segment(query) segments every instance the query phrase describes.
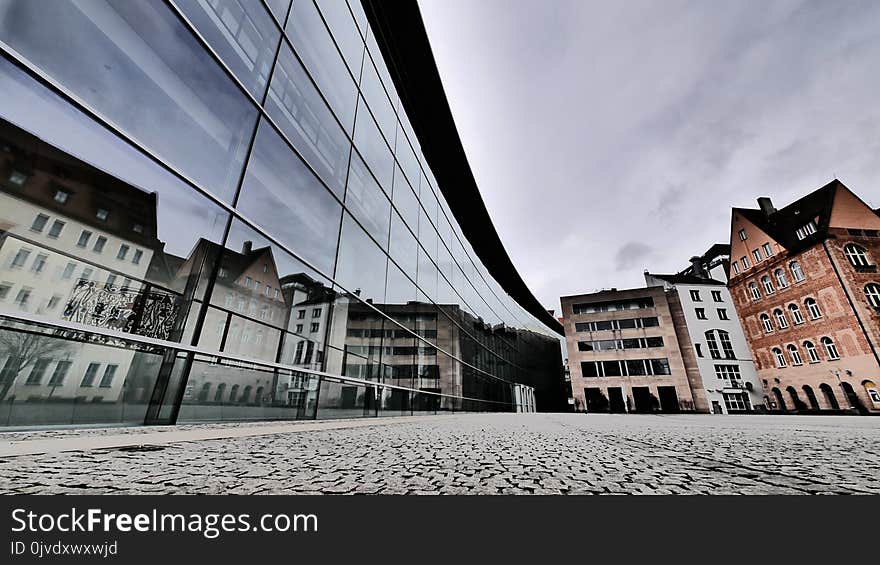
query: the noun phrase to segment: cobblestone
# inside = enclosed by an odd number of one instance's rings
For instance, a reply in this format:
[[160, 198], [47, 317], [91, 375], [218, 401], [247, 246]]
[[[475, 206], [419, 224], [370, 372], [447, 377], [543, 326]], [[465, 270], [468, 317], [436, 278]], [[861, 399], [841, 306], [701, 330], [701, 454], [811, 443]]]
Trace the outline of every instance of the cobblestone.
[[[377, 425], [167, 443], [142, 451], [107, 449], [0, 457], [0, 493], [91, 494], [208, 493], [249, 494], [830, 494], [880, 494], [880, 418], [785, 416], [668, 416], [544, 414], [472, 414], [429, 419], [409, 418]], [[145, 429], [83, 430], [79, 435], [130, 433], [136, 446]], [[14, 440], [46, 439], [47, 433], [15, 433]], [[76, 430], [48, 435], [67, 442], [78, 437]]]

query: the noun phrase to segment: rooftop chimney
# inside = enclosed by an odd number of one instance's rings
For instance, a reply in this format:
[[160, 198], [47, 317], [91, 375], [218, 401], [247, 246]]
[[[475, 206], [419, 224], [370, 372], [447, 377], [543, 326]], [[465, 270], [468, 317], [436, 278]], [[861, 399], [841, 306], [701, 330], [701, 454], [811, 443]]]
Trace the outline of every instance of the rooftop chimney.
[[252, 251], [252, 241], [248, 240], [243, 242], [242, 249], [242, 253], [243, 255], [247, 255], [251, 253]]
[[706, 272], [704, 268], [703, 261], [702, 257], [696, 256], [690, 257], [690, 262], [692, 266], [692, 275], [699, 278], [708, 278], [708, 274]]
[[776, 210], [772, 203], [771, 199], [768, 197], [760, 197], [756, 199], [759, 207], [766, 218], [770, 218], [768, 217], [777, 211]]

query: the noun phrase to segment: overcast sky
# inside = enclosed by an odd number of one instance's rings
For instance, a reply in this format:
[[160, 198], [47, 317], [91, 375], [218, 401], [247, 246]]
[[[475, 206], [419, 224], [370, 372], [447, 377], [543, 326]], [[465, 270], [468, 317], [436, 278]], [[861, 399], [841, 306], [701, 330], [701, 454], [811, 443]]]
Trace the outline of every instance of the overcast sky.
[[880, 200], [880, 1], [649, 1], [597, 2], [582, 0], [419, 0], [428, 34], [460, 134], [484, 200], [510, 256], [531, 289], [546, 307], [558, 309], [558, 297], [602, 288], [644, 286], [643, 270], [674, 273], [715, 242], [728, 242], [731, 206], [755, 206], [756, 196], [770, 196], [778, 208], [837, 177], [876, 208]]

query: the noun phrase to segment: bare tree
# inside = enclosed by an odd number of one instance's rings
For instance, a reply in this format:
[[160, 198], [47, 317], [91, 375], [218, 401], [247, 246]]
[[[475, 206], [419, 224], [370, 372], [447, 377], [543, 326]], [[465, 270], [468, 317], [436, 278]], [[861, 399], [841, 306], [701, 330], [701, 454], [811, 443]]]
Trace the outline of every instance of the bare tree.
[[6, 361], [0, 370], [0, 403], [4, 400], [20, 374], [38, 360], [42, 358], [51, 358], [60, 356], [69, 350], [70, 344], [65, 340], [49, 336], [6, 329], [0, 329], [0, 358], [5, 357]]

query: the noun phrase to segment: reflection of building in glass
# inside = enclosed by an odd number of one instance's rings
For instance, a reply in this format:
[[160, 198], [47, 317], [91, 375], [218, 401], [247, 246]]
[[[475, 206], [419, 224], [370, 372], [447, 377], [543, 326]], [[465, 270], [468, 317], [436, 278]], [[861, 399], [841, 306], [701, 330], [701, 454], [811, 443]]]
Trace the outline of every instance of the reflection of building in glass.
[[166, 423], [175, 421], [344, 417], [470, 410], [565, 409], [558, 323], [537, 303], [507, 257], [481, 201], [448, 112], [437, 111], [447, 106], [415, 2], [396, 4], [393, 10], [372, 2], [246, 2], [232, 10], [198, 0], [157, 3], [58, 0], [48, 7], [17, 0], [0, 4], [0, 139], [0, 426], [85, 423]]

